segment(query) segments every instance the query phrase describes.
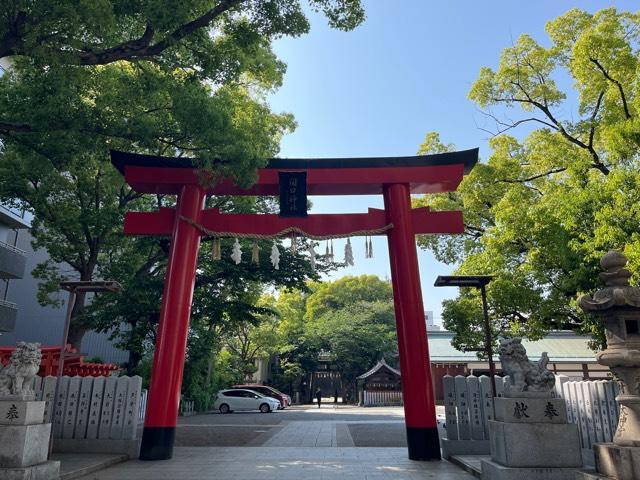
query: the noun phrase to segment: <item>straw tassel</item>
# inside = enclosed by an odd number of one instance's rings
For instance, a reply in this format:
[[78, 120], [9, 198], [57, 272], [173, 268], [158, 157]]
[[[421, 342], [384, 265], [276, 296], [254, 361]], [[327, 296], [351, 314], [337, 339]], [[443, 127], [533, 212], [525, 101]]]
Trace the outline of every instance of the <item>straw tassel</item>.
[[213, 260], [220, 260], [221, 258], [221, 245], [220, 238], [215, 238], [213, 239], [212, 244], [212, 256]]
[[291, 237], [291, 254], [293, 255], [297, 254], [297, 245], [296, 238], [295, 234], [292, 234]]
[[259, 246], [257, 242], [254, 242], [252, 248], [252, 263], [257, 264], [259, 264], [259, 250], [260, 250]]
[[369, 257], [367, 258], [373, 258], [373, 248], [372, 244], [371, 237], [369, 237], [368, 244], [368, 249]]

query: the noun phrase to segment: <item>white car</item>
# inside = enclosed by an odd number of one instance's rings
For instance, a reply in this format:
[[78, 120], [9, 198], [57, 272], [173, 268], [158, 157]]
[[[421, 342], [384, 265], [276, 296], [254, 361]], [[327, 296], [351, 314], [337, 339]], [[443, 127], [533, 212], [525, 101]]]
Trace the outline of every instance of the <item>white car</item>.
[[248, 389], [230, 389], [226, 390], [220, 390], [216, 395], [213, 408], [218, 410], [222, 413], [228, 413], [234, 411], [239, 411], [258, 410], [263, 413], [267, 413], [280, 408], [280, 403], [278, 400]]

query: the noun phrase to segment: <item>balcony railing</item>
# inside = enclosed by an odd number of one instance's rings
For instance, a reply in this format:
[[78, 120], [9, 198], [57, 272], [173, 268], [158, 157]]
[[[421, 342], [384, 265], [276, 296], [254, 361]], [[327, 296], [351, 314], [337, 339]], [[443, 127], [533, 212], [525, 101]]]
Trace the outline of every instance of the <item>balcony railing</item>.
[[17, 304], [15, 303], [0, 299], [0, 306], [3, 306], [8, 308], [17, 309]]
[[2, 241], [0, 241], [0, 247], [5, 248], [16, 253], [26, 256], [26, 251], [25, 251], [7, 243]]
[[24, 251], [12, 245], [0, 241], [0, 278], [5, 279], [15, 279], [23, 277], [26, 266], [27, 255]]

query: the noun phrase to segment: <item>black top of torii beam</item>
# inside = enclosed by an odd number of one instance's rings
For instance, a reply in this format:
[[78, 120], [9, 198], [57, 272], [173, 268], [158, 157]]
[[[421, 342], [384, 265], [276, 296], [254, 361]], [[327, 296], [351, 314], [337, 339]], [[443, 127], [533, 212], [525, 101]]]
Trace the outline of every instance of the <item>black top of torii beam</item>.
[[[478, 147], [473, 149], [435, 154], [412, 156], [390, 157], [315, 158], [307, 159], [283, 158], [274, 158], [269, 160], [264, 169], [315, 169], [322, 168], [326, 169], [355, 168], [408, 167], [441, 166], [459, 164], [464, 164], [464, 174], [468, 174], [478, 160]], [[194, 164], [190, 158], [165, 157], [132, 153], [119, 151], [111, 151], [112, 164], [124, 175], [125, 166], [159, 167], [178, 168], [194, 168]]]

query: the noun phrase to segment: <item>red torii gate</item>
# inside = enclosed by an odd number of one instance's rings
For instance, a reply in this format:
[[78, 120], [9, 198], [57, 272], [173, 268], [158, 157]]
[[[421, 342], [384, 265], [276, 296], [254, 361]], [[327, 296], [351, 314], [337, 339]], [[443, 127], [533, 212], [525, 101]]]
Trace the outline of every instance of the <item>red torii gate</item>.
[[[345, 236], [361, 231], [377, 231], [387, 235], [388, 240], [402, 383], [409, 458], [413, 460], [441, 459], [440, 450], [415, 240], [415, 234], [463, 233], [462, 212], [433, 212], [427, 208], [411, 209], [410, 195], [454, 191], [464, 176], [477, 162], [478, 149], [464, 151], [411, 157], [331, 159], [272, 159], [265, 168], [258, 170], [258, 179], [252, 187], [243, 190], [227, 178], [211, 188], [204, 188], [197, 171], [188, 159], [159, 157], [111, 151], [112, 162], [138, 193], [177, 194], [176, 209], [163, 208], [156, 212], [130, 212], [125, 216], [124, 234], [129, 235], [152, 235], [171, 236], [171, 245], [162, 301], [140, 456], [144, 460], [171, 459], [173, 449], [200, 237], [207, 232], [274, 235], [291, 228], [314, 237]], [[352, 214], [312, 214], [298, 219], [265, 214], [224, 214], [215, 209], [204, 209], [205, 195], [279, 195], [279, 174], [283, 172], [306, 172], [306, 186], [308, 195], [383, 195], [385, 210], [369, 209], [368, 213]]]

